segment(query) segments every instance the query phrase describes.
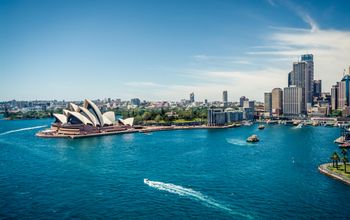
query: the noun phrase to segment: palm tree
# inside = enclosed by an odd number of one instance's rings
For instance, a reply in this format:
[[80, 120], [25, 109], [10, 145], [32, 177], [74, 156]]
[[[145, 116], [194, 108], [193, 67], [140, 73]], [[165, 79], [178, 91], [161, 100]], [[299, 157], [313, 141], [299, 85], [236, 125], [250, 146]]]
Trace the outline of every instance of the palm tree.
[[332, 161], [332, 166], [335, 167], [335, 162], [340, 159], [339, 158], [339, 157], [337, 153], [335, 152], [334, 151], [330, 158]]
[[343, 147], [341, 154], [342, 152], [343, 156], [346, 156], [347, 154], [347, 150], [344, 148]]
[[347, 156], [343, 156], [342, 159], [343, 164], [344, 162], [344, 170], [345, 174], [347, 171], [346, 170], [346, 166], [347, 164], [345, 163], [349, 162]]
[[340, 159], [339, 155], [335, 152], [334, 151], [333, 157], [336, 164], [336, 169], [338, 169], [338, 161], [340, 161]]

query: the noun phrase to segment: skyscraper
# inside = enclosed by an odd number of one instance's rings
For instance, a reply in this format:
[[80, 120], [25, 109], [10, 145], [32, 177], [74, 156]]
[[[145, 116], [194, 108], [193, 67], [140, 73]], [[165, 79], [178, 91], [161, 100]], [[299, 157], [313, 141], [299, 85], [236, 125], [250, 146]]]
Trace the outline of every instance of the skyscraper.
[[283, 112], [283, 93], [282, 89], [278, 88], [274, 88], [272, 91], [272, 112], [273, 114], [278, 116], [282, 114]]
[[306, 62], [305, 79], [305, 103], [307, 106], [307, 108], [311, 107], [313, 102], [313, 92], [314, 74], [314, 66], [313, 55], [311, 54], [303, 54], [305, 55], [301, 55], [301, 60], [302, 62]]
[[293, 73], [293, 71], [292, 71], [288, 73], [288, 86], [289, 88], [292, 84], [292, 78], [294, 78]]
[[286, 115], [297, 115], [304, 114], [305, 112], [303, 105], [304, 104], [303, 99], [303, 88], [292, 85], [293, 86], [284, 88], [283, 108], [283, 113]]
[[227, 107], [228, 98], [228, 94], [227, 91], [223, 91], [223, 101], [224, 107]]
[[337, 84], [332, 86], [331, 91], [331, 106], [332, 110], [337, 110], [338, 108], [338, 94], [339, 82], [337, 82]]
[[338, 109], [342, 109], [346, 106], [350, 106], [350, 75], [348, 74], [346, 75], [345, 75], [339, 84], [338, 91]]
[[322, 89], [322, 80], [314, 80], [313, 85], [313, 97], [321, 98], [319, 97], [321, 97]]
[[303, 88], [303, 92], [302, 97], [303, 104], [302, 106], [306, 109], [301, 110], [304, 111], [307, 109], [311, 108], [313, 100], [313, 93], [314, 89], [313, 85], [314, 79], [314, 70], [313, 55], [311, 54], [306, 54], [301, 56], [301, 61], [299, 62], [294, 62], [293, 65], [293, 70], [292, 72], [288, 74], [288, 85], [291, 86], [293, 85], [297, 87]]
[[193, 92], [191, 93], [190, 94], [190, 103], [196, 102], [195, 101], [195, 97]]
[[272, 111], [272, 93], [268, 92], [265, 92], [264, 97], [264, 111], [270, 115], [271, 115]]
[[244, 101], [248, 101], [249, 99], [244, 96], [240, 97], [239, 103], [240, 107], [243, 107], [244, 103]]

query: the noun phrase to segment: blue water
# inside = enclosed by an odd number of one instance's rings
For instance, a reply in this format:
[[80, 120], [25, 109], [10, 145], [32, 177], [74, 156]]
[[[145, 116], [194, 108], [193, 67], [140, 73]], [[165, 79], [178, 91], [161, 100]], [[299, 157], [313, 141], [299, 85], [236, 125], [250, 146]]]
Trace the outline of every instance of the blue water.
[[[300, 129], [281, 125], [269, 125], [262, 132], [255, 126], [220, 130], [198, 130], [168, 131], [146, 134], [129, 134], [81, 139], [44, 139], [33, 136], [37, 131], [45, 128], [27, 129], [34, 127], [51, 124], [51, 120], [6, 121], [0, 120], [0, 218], [57, 219], [68, 218], [88, 219], [105, 218], [122, 219], [182, 219], [186, 218], [207, 219], [350, 219], [350, 186], [349, 186], [318, 173], [317, 166], [321, 163], [328, 162], [331, 153], [337, 148], [333, 141], [340, 133], [339, 128], [317, 127], [304, 127]], [[261, 142], [254, 144], [248, 144], [244, 141], [248, 136], [255, 133], [261, 138]], [[143, 178], [147, 178], [151, 181], [146, 185]]]

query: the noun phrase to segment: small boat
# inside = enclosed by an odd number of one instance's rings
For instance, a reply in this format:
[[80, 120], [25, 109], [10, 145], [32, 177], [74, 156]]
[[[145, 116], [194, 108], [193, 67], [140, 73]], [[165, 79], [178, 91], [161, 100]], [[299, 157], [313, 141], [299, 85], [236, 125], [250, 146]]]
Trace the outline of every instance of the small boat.
[[148, 184], [149, 183], [149, 179], [145, 178], [144, 181], [145, 184]]
[[247, 126], [251, 126], [253, 123], [249, 121], [244, 121], [243, 120], [242, 125]]
[[262, 130], [266, 127], [264, 125], [260, 125], [259, 124], [258, 129]]
[[296, 126], [300, 124], [302, 122], [298, 120], [294, 120], [296, 121], [293, 121], [293, 126]]
[[254, 142], [258, 142], [259, 140], [257, 136], [258, 135], [250, 135], [252, 136], [248, 137], [246, 141], [249, 142], [253, 143]]
[[298, 128], [302, 128], [304, 126], [302, 125], [304, 124], [300, 123], [295, 127]]

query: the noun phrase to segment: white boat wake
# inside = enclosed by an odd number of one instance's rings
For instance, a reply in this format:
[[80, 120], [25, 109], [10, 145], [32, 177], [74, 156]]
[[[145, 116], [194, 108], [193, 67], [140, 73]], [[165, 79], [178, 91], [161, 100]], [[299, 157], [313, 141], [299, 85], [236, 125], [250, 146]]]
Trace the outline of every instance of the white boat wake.
[[230, 144], [242, 146], [247, 145], [247, 144], [246, 140], [238, 139], [226, 138], [226, 141]]
[[158, 190], [167, 191], [167, 192], [177, 194], [181, 196], [185, 196], [196, 200], [201, 202], [209, 206], [217, 208], [227, 212], [231, 214], [231, 215], [235, 215], [243, 217], [249, 219], [254, 219], [249, 215], [248, 215], [234, 211], [228, 207], [222, 204], [221, 204], [207, 196], [202, 194], [201, 192], [198, 192], [189, 188], [185, 188], [181, 186], [175, 185], [170, 183], [166, 183], [153, 181], [146, 179], [144, 179], [144, 183], [151, 187], [158, 189]]
[[1, 133], [0, 132], [0, 137], [1, 135], [5, 135], [7, 134], [19, 132], [24, 131], [36, 129], [47, 127], [47, 125], [40, 125], [42, 126], [38, 126], [32, 127], [24, 128], [13, 130], [8, 131]]

